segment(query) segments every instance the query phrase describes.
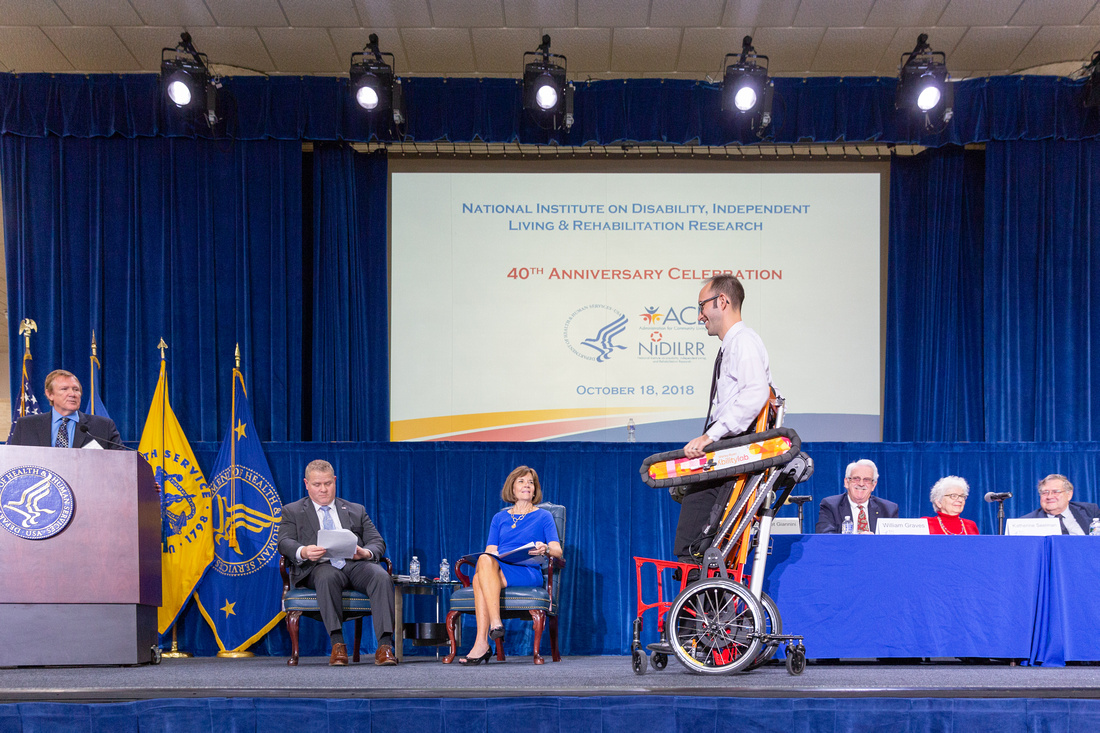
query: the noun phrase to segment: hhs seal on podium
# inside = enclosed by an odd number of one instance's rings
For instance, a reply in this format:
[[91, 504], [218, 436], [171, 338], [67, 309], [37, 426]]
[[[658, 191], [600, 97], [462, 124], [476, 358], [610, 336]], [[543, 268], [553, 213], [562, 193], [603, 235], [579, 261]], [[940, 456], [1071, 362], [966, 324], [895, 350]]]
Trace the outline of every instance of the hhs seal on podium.
[[24, 539], [37, 540], [50, 538], [65, 529], [72, 517], [74, 509], [74, 498], [70, 487], [61, 477], [49, 469], [38, 466], [21, 466], [13, 468], [0, 476], [0, 525], [13, 534]]

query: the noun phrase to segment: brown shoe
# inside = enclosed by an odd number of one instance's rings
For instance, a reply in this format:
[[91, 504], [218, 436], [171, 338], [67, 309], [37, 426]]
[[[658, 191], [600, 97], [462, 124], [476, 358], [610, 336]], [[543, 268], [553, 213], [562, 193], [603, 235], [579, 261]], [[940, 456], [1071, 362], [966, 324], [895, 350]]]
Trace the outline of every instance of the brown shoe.
[[380, 645], [375, 655], [375, 664], [379, 666], [396, 666], [398, 662], [394, 654], [393, 649], [390, 645]]
[[348, 664], [347, 645], [343, 643], [337, 643], [333, 645], [329, 665], [332, 666], [347, 666]]

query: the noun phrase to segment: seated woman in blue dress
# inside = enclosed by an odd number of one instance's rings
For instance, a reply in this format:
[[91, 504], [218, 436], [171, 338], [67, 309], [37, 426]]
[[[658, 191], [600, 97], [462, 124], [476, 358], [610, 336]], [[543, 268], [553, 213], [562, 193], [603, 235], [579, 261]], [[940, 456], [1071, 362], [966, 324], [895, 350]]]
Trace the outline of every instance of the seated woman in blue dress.
[[497, 557], [529, 543], [535, 543], [528, 555], [562, 557], [563, 553], [552, 514], [535, 506], [542, 501], [541, 488], [536, 470], [521, 465], [509, 474], [501, 492], [501, 499], [512, 505], [493, 516], [485, 552], [479, 556], [472, 584], [474, 594], [477, 635], [473, 646], [465, 658], [458, 659], [461, 665], [476, 665], [483, 661], [487, 663], [492, 655], [491, 640], [503, 638], [504, 630], [500, 614], [500, 592], [502, 587], [540, 586], [544, 583], [541, 565], [512, 564]]

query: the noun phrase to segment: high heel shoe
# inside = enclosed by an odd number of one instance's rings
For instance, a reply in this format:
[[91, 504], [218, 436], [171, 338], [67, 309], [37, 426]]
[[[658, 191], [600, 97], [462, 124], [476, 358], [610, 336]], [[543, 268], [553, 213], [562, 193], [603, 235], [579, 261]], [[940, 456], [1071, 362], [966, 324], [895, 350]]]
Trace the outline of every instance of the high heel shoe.
[[499, 639], [503, 639], [505, 632], [503, 625], [495, 627], [489, 629], [488, 635], [490, 639], [495, 640]]
[[468, 656], [458, 659], [460, 665], [469, 666], [475, 666], [483, 662], [485, 662], [487, 666], [493, 652], [491, 647], [483, 656], [472, 658]]

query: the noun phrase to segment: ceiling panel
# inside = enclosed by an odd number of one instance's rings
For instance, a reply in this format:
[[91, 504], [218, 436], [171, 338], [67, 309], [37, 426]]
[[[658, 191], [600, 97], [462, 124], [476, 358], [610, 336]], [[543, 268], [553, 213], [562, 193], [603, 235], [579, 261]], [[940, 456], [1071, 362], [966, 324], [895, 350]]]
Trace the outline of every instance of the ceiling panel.
[[296, 27], [321, 26], [326, 27], [358, 27], [360, 22], [358, 13], [355, 7], [354, 0], [279, 0], [280, 4], [289, 24]]
[[259, 33], [277, 71], [299, 73], [317, 73], [321, 74], [347, 72], [347, 64], [337, 56], [334, 45], [326, 29], [312, 28], [259, 28]]
[[355, 0], [363, 27], [392, 27], [396, 28], [415, 27], [427, 27], [431, 25], [431, 18], [428, 6], [427, 0]]
[[547, 26], [565, 27], [577, 25], [577, 15], [576, 0], [503, 0], [504, 20], [504, 25], [513, 28], [539, 28]]
[[926, 27], [935, 25], [947, 4], [949, 0], [877, 0], [871, 9], [866, 22], [866, 26], [921, 26]]
[[758, 53], [769, 56], [769, 70], [773, 72], [799, 73], [809, 70], [825, 31], [823, 28], [757, 28], [754, 38], [754, 46]]
[[371, 33], [377, 34], [379, 41], [379, 50], [384, 53], [392, 53], [394, 57], [395, 73], [399, 76], [407, 75], [410, 67], [405, 53], [400, 31], [395, 28], [349, 28], [329, 28], [329, 34], [335, 47], [337, 55], [346, 68], [350, 66], [350, 58], [352, 53], [364, 50]]
[[721, 25], [731, 27], [745, 26], [786, 27], [792, 25], [801, 0], [728, 0]]
[[[162, 49], [166, 47], [174, 47], [178, 43], [180, 31], [178, 27], [167, 27], [140, 26], [136, 27], [118, 27], [114, 29], [116, 33], [131, 53], [137, 60], [141, 68], [147, 71], [159, 71]], [[207, 28], [199, 32], [204, 36]], [[200, 50], [204, 50], [200, 44]]]
[[130, 52], [110, 27], [43, 27], [43, 31], [58, 48], [62, 49], [75, 70], [85, 72], [138, 71], [142, 70], [141, 64]]
[[578, 0], [578, 24], [585, 27], [644, 27], [649, 25], [649, 18], [650, 0]]
[[[55, 0], [56, 4], [62, 9], [68, 20], [64, 25], [86, 26], [107, 25], [114, 26], [119, 25], [134, 26], [143, 24], [141, 19], [127, 0], [96, 0], [92, 2], [85, 0]], [[43, 6], [49, 4], [43, 0], [39, 0]]]
[[872, 75], [895, 34], [891, 28], [829, 28], [825, 31], [811, 66], [811, 71], [835, 73], [846, 69], [858, 74]]
[[268, 50], [258, 31], [254, 28], [224, 28], [217, 27], [200, 29], [193, 42], [198, 50], [208, 55], [211, 63], [235, 66], [265, 72], [280, 71]]
[[751, 28], [685, 28], [683, 36], [676, 72], [718, 75], [724, 74], [724, 58], [727, 53], [740, 53], [743, 36], [751, 34]]
[[1007, 24], [1020, 5], [1022, 0], [951, 0], [937, 21], [937, 25], [941, 24], [947, 26], [968, 26], [975, 25], [988, 26], [1003, 25]]
[[286, 27], [288, 23], [287, 18], [277, 0], [204, 0], [218, 25], [225, 26], [241, 26]]
[[9, 70], [17, 72], [69, 72], [74, 71], [73, 67], [65, 57], [42, 31], [35, 27], [0, 27], [0, 60]]
[[954, 50], [947, 66], [967, 67], [971, 69], [991, 71], [1015, 68], [1015, 60], [1038, 30], [1033, 27], [970, 27]]
[[[519, 76], [523, 69], [522, 61], [524, 52], [535, 50], [541, 39], [534, 36], [530, 29], [522, 28], [471, 29], [475, 66], [477, 72]], [[561, 53], [552, 43], [551, 52]]]
[[146, 25], [157, 26], [172, 26], [185, 27], [215, 25], [214, 18], [210, 14], [203, 0], [128, 0]]
[[52, 0], [0, 0], [0, 25], [9, 26], [68, 25], [70, 21]]
[[437, 28], [425, 29], [403, 29], [401, 33], [410, 67], [417, 73], [445, 74], [449, 71], [464, 73], [477, 72], [469, 30], [462, 28]]
[[661, 71], [675, 68], [681, 42], [682, 30], [678, 28], [615, 28], [612, 38], [611, 71]]
[[1097, 43], [1096, 28], [1077, 26], [1060, 27], [1056, 26], [1046, 26], [1039, 29], [1014, 62], [1015, 69], [1019, 70], [1050, 63], [1073, 61], [1085, 62], [1090, 58], [1092, 49]]
[[610, 69], [611, 57], [611, 37], [612, 33], [610, 28], [545, 28], [545, 32], [552, 36], [552, 47], [555, 53], [561, 53], [567, 57], [567, 68], [570, 78], [577, 79], [590, 74], [605, 73]]
[[648, 25], [655, 27], [714, 27], [720, 25], [725, 4], [722, 0], [692, 0], [692, 2], [683, 2], [683, 0], [652, 0]]
[[505, 24], [501, 0], [430, 0], [429, 4], [433, 25], [438, 27], [453, 28], [492, 27], [501, 27]]
[[1010, 24], [1018, 25], [1077, 26], [1096, 4], [1096, 0], [1024, 0], [1011, 19]]
[[824, 27], [829, 26], [860, 27], [864, 26], [874, 0], [802, 0], [799, 6], [792, 25], [797, 26], [815, 26]]

